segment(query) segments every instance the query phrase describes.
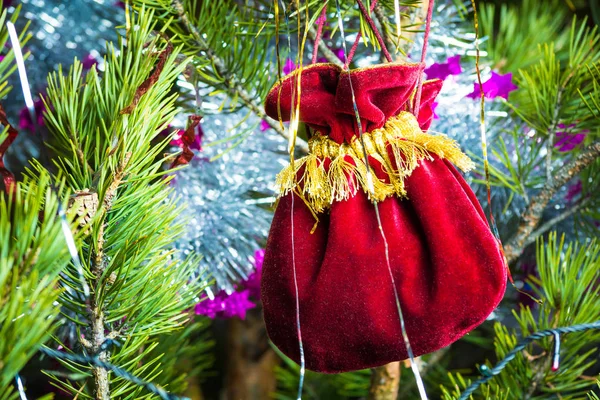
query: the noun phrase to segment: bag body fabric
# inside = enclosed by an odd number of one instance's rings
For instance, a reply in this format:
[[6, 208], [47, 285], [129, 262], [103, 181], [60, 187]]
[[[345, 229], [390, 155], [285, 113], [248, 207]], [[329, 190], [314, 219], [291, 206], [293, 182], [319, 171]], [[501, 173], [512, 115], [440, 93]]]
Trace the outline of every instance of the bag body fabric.
[[[472, 164], [451, 139], [426, 132], [433, 116], [432, 103], [441, 88], [441, 81], [425, 81], [418, 120], [408, 109], [410, 97], [423, 68], [422, 64], [393, 64], [347, 72], [331, 64], [317, 64], [288, 76], [272, 89], [266, 100], [266, 111], [274, 119], [289, 120], [296, 106], [300, 119], [316, 132], [309, 141], [309, 154], [286, 168], [278, 177], [282, 195], [276, 209], [265, 252], [261, 290], [265, 322], [270, 339], [285, 354], [298, 363], [300, 359], [295, 306], [298, 299], [301, 331], [307, 368], [319, 372], [334, 373], [373, 367], [407, 358], [390, 273], [395, 281], [408, 336], [415, 356], [431, 352], [451, 344], [483, 322], [502, 299], [506, 284], [506, 264], [498, 242], [491, 232], [482, 209], [473, 193], [454, 165], [468, 170]], [[360, 117], [360, 125], [354, 113], [352, 91]]]

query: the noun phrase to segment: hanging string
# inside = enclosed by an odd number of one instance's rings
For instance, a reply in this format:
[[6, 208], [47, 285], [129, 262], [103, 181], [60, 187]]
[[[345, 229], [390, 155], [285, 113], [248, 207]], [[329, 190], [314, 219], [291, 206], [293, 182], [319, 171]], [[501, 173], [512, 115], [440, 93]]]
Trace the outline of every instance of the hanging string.
[[[297, 59], [298, 72], [295, 76], [295, 83], [292, 88], [292, 102], [291, 107], [292, 113], [288, 130], [289, 138], [288, 149], [290, 157], [290, 164], [294, 169], [294, 156], [295, 146], [299, 124], [299, 112], [301, 93], [302, 57], [307, 37], [308, 29], [308, 15], [306, 15], [305, 21], [305, 28], [302, 42], [300, 39], [300, 32], [301, 20], [299, 0], [296, 0], [298, 31], [298, 42], [300, 46]], [[305, 358], [301, 327], [300, 314], [300, 306], [295, 253], [294, 216], [294, 195], [292, 192], [291, 199], [291, 207], [290, 214], [291, 222], [290, 227], [292, 254], [292, 270], [294, 279], [295, 299], [295, 321], [298, 340], [300, 360], [300, 372], [297, 396], [297, 400], [301, 400], [305, 375]], [[285, 18], [287, 29], [288, 49], [290, 54], [292, 53], [290, 25], [285, 5], [282, 0], [282, 7]], [[283, 127], [283, 120], [281, 116], [280, 99], [278, 96], [278, 120]], [[278, 7], [278, 0], [276, 0], [276, 10]], [[308, 7], [306, 7], [306, 13], [308, 13]], [[315, 47], [319, 46], [317, 42]]]
[[[362, 36], [362, 32], [359, 30], [356, 38], [350, 51], [346, 56], [346, 61], [344, 65], [344, 69], [348, 69], [351, 62], [358, 47], [360, 40]], [[373, 11], [377, 3], [377, 0], [373, 0], [370, 8], [370, 12], [374, 12]], [[361, 8], [361, 12], [365, 18], [368, 17], [370, 18], [366, 12], [363, 5], [363, 8]], [[380, 33], [375, 29], [376, 35]], [[391, 58], [387, 60], [391, 63]], [[387, 52], [387, 47], [384, 51]]]
[[[429, 0], [424, 38], [424, 40], [421, 55], [421, 64], [425, 64], [426, 58], [427, 48], [431, 25], [433, 11], [434, 5], [434, 0]], [[413, 109], [413, 113], [417, 119], [419, 115], [422, 90], [423, 82], [423, 77], [424, 73], [422, 71], [419, 75], [417, 83], [417, 90]]]
[[[400, 323], [401, 333], [407, 352], [420, 396], [422, 400], [427, 400], [427, 396], [422, 378], [417, 364], [414, 355], [407, 332], [397, 289], [390, 262], [388, 241], [383, 228], [377, 201], [372, 199], [379, 231], [383, 241], [386, 264], [393, 290], [396, 307]], [[371, 194], [374, 193], [373, 175], [366, 150], [364, 142], [362, 125], [350, 74], [348, 76], [352, 98], [353, 107], [357, 124], [365, 161], [367, 168], [367, 186]], [[347, 54], [347, 50], [340, 5], [339, 0], [335, 0], [338, 20], [338, 24], [341, 36], [344, 53]], [[367, 13], [363, 6], [360, 11]], [[357, 0], [360, 8], [360, 0]], [[347, 65], [344, 69], [347, 70]]]
[[[37, 125], [36, 113], [33, 100], [31, 93], [19, 39], [14, 24], [8, 21], [7, 26], [19, 74], [21, 86], [25, 101], [32, 123], [32, 130], [35, 132]], [[63, 234], [74, 265], [75, 265], [84, 295], [84, 299], [89, 308], [89, 303], [90, 289], [84, 274], [84, 270], [81, 262], [72, 232], [66, 217], [66, 214], [61, 202], [58, 202], [58, 215], [60, 219]], [[49, 166], [50, 162], [45, 143], [49, 142], [45, 136], [43, 130], [40, 130], [42, 139], [41, 152], [42, 158], [45, 166]], [[58, 194], [58, 190], [52, 181], [50, 184], [52, 190]]]
[[523, 338], [493, 369], [485, 368], [484, 376], [478, 379], [474, 382], [460, 395], [459, 400], [468, 400], [471, 395], [483, 384], [489, 381], [495, 376], [499, 375], [508, 364], [511, 361], [523, 350], [530, 344], [535, 341], [550, 336], [554, 336], [555, 340], [559, 341], [559, 335], [568, 333], [581, 332], [594, 329], [600, 329], [600, 321], [595, 321], [595, 322], [539, 331]]
[[[368, 23], [375, 35], [378, 41], [383, 53], [385, 57], [388, 62], [394, 62], [388, 50], [382, 37], [373, 20], [370, 15], [370, 12], [367, 11], [364, 5], [361, 0], [356, 0], [360, 10], [363, 16]], [[371, 11], [372, 12], [377, 2], [376, 0], [372, 0]]]
[[560, 333], [556, 332], [554, 334], [554, 347], [553, 360], [551, 370], [554, 372], [558, 371], [560, 366]]
[[498, 243], [499, 249], [504, 260], [507, 276], [512, 286], [520, 293], [525, 295], [540, 305], [542, 300], [536, 298], [529, 293], [517, 288], [513, 278], [505, 256], [503, 247], [493, 212], [491, 192], [491, 179], [487, 147], [487, 140], [485, 116], [485, 94], [481, 77], [480, 62], [479, 31], [479, 26], [478, 15], [475, 0], [471, 0], [474, 16], [475, 42], [476, 55], [475, 60], [476, 71], [480, 95], [480, 134], [482, 146], [482, 155], [484, 167], [485, 182], [486, 186], [487, 204], [488, 213], [491, 229]]
[[27, 400], [27, 397], [25, 391], [20, 375], [17, 373], [15, 377], [16, 385], [17, 383], [17, 388], [20, 398], [20, 400]]
[[323, 8], [322, 12], [317, 21], [317, 31], [316, 36], [314, 41], [314, 45], [311, 63], [314, 64], [316, 63], [318, 54], [318, 50], [324, 27], [326, 20], [327, 2]]

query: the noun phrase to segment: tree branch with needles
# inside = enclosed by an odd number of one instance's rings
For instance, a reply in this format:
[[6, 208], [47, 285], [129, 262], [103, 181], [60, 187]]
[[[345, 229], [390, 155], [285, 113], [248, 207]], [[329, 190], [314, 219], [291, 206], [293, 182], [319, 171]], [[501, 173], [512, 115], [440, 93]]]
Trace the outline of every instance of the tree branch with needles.
[[[232, 97], [237, 97], [255, 114], [260, 118], [266, 121], [271, 128], [275, 130], [278, 134], [286, 139], [289, 138], [285, 130], [280, 126], [279, 122], [267, 116], [263, 108], [242, 85], [234, 74], [228, 71], [223, 60], [213, 51], [197, 29], [191, 22], [181, 1], [177, 0], [172, 0], [171, 5], [176, 12], [180, 21], [188, 32], [193, 36], [194, 40], [199, 48], [206, 53], [207, 58], [211, 61], [215, 70], [225, 81], [227, 93]], [[304, 152], [308, 152], [308, 144], [300, 138], [296, 138], [296, 148]]]
[[[547, 181], [545, 185], [536, 196], [532, 198], [526, 210], [522, 215], [520, 223], [515, 234], [506, 243], [504, 247], [504, 252], [508, 262], [511, 263], [517, 259], [530, 241], [532, 236], [537, 233], [540, 235], [550, 228], [545, 223], [541, 228], [534, 232], [537, 227], [548, 204], [557, 192], [574, 177], [600, 157], [600, 141], [597, 141], [584, 148], [580, 154], [572, 161], [558, 170], [552, 180]], [[553, 224], [569, 216], [567, 215], [557, 220]]]

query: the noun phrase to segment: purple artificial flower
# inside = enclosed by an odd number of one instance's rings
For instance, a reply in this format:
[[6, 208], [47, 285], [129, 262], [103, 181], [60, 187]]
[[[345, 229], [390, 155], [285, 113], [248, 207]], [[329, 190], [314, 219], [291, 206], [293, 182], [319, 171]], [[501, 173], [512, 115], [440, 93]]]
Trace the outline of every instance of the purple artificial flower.
[[326, 60], [328, 59], [324, 57], [320, 57], [318, 58], [317, 58], [316, 62], [319, 63], [327, 63], [330, 61]]
[[254, 255], [255, 261], [255, 271], [248, 277], [244, 283], [244, 287], [249, 291], [251, 297], [258, 300], [260, 299], [260, 283], [262, 275], [262, 267], [264, 259], [265, 249], [261, 249], [256, 251]]
[[219, 317], [229, 318], [237, 316], [244, 320], [245, 318], [247, 310], [257, 307], [254, 303], [249, 300], [250, 293], [247, 289], [239, 292], [235, 292], [228, 294], [224, 291], [219, 292], [212, 300], [206, 297], [204, 297], [202, 301], [196, 304], [195, 309], [195, 313], [198, 315], [203, 315], [212, 319]]
[[346, 58], [345, 53], [343, 48], [337, 48], [339, 49], [334, 49], [334, 52], [339, 59], [343, 62], [345, 63], [346, 62]]
[[[497, 97], [501, 97], [507, 99], [510, 92], [519, 89], [512, 81], [512, 73], [501, 75], [493, 71], [492, 72], [492, 77], [482, 84], [485, 98], [492, 99]], [[480, 90], [478, 82], [474, 83], [474, 88], [473, 92], [467, 95], [467, 97], [476, 99], [480, 97]]]
[[572, 150], [578, 145], [584, 141], [587, 131], [582, 131], [579, 133], [574, 134], [569, 132], [576, 125], [574, 124], [567, 126], [563, 124], [560, 124], [557, 126], [563, 130], [556, 133], [556, 141], [554, 146], [558, 151], [563, 152], [567, 152]]
[[435, 63], [428, 67], [424, 71], [428, 79], [438, 79], [445, 80], [448, 76], [453, 75], [459, 75], [462, 71], [460, 63], [461, 55], [457, 55], [447, 59], [445, 63]]
[[[30, 113], [26, 106], [20, 110], [19, 117], [19, 128], [27, 130], [34, 132], [35, 127], [32, 121]], [[44, 121], [43, 114], [46, 110], [44, 103], [41, 99], [37, 99], [39, 100], [34, 101], [34, 106], [35, 112], [37, 119], [37, 126], [44, 126]]]
[[216, 318], [219, 313], [223, 311], [224, 307], [224, 296], [225, 292], [219, 292], [214, 299], [211, 299], [206, 296], [203, 297], [200, 302], [196, 304], [194, 310], [196, 315], [203, 315], [208, 317], [212, 319]]
[[582, 190], [582, 184], [581, 180], [578, 180], [576, 184], [572, 185], [569, 186], [565, 198], [568, 203], [572, 203], [572, 202], [577, 195], [581, 194]]
[[245, 319], [248, 310], [256, 307], [256, 304], [250, 301], [249, 298], [250, 293], [249, 290], [244, 290], [239, 292], [234, 292], [230, 295], [227, 298], [223, 312], [223, 317], [229, 318], [237, 316], [241, 319]]
[[125, 2], [121, 1], [115, 1], [113, 5], [120, 8], [125, 9], [126, 5]]
[[269, 123], [266, 120], [262, 119], [260, 125], [260, 131], [262, 132], [266, 131], [271, 128], [270, 127]]
[[12, 0], [2, 0], [2, 5], [4, 10], [5, 9], [11, 6], [12, 4]]
[[291, 58], [287, 58], [282, 69], [285, 76], [286, 75], [287, 75], [293, 71], [297, 68], [295, 64]]
[[90, 70], [93, 66], [97, 65], [98, 61], [94, 56], [90, 53], [83, 59], [81, 61], [83, 68], [84, 71]]
[[433, 119], [439, 119], [439, 117], [436, 113], [435, 111], [437, 107], [440, 104], [437, 102], [433, 102], [431, 106], [432, 111], [433, 115]]

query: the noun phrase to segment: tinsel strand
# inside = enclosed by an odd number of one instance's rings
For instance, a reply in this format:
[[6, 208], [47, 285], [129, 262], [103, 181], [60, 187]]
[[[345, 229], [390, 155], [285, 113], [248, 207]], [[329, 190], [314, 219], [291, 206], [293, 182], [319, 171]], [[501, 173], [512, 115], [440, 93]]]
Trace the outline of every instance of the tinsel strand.
[[544, 330], [536, 332], [524, 338], [493, 368], [486, 370], [486, 374], [474, 382], [463, 392], [459, 398], [459, 400], [466, 400], [482, 385], [501, 373], [504, 368], [515, 358], [518, 353], [525, 349], [528, 345], [537, 340], [550, 336], [558, 337], [559, 335], [577, 332], [581, 332], [594, 329], [600, 329], [600, 321], [595, 321], [595, 322], [570, 326]]
[[163, 389], [130, 373], [129, 372], [110, 363], [101, 360], [96, 356], [83, 356], [72, 354], [62, 352], [44, 347], [41, 347], [40, 351], [50, 357], [60, 360], [86, 364], [102, 368], [107, 371], [113, 372], [117, 376], [127, 380], [139, 386], [144, 388], [153, 394], [158, 395], [163, 400], [184, 400], [189, 398], [174, 395], [169, 393]]

